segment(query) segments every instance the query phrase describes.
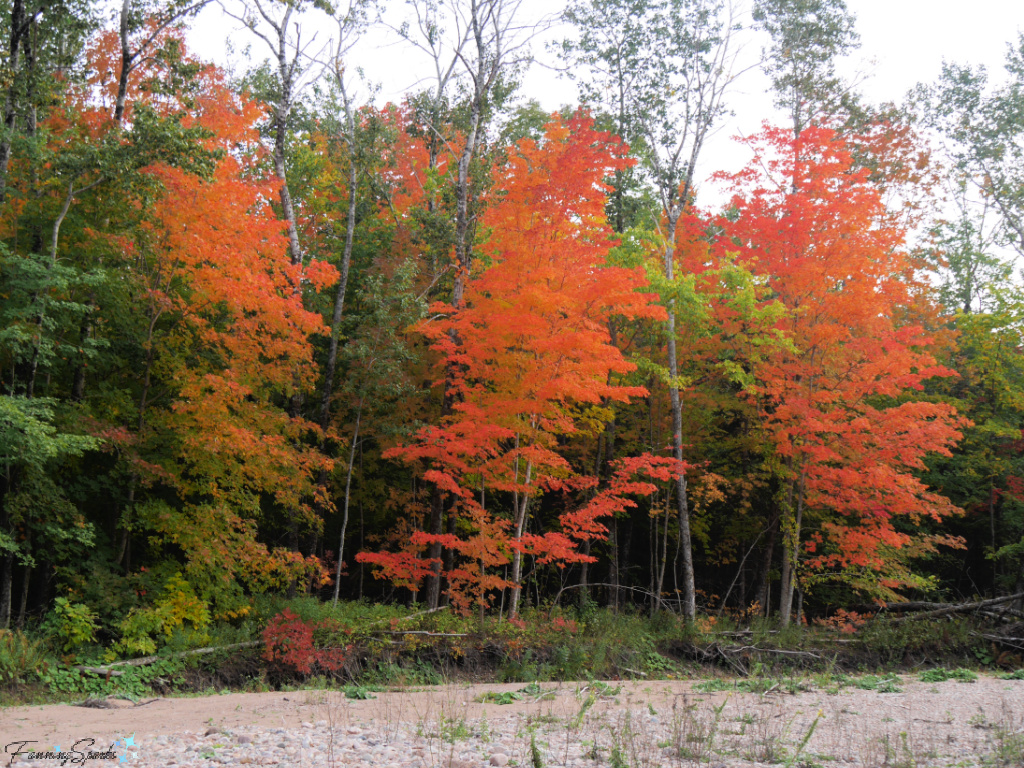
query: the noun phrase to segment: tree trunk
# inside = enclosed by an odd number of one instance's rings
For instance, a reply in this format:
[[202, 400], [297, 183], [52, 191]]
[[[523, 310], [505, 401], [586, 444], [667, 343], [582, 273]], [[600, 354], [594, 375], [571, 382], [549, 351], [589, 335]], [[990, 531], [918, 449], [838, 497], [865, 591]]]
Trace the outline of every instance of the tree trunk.
[[[521, 592], [522, 564], [522, 553], [516, 548], [513, 552], [512, 569], [512, 576], [511, 580], [513, 584], [511, 589], [509, 615], [513, 618], [517, 616]], [[520, 541], [526, 524], [529, 499], [528, 491], [524, 490], [521, 500], [517, 506], [517, 514], [515, 522], [514, 541]], [[526, 470], [524, 482], [525, 489], [529, 489], [532, 479], [532, 461], [528, 461]]]
[[608, 595], [606, 605], [617, 613], [619, 608], [620, 564], [620, 558], [618, 540], [618, 520], [613, 518], [610, 524], [610, 534], [609, 538], [610, 550], [610, 565], [609, 582], [611, 586]]
[[12, 593], [13, 569], [14, 554], [7, 554], [3, 559], [2, 569], [0, 569], [0, 628], [5, 630], [10, 629]]
[[356, 135], [354, 119], [341, 75], [337, 79], [344, 105], [347, 135], [345, 139], [349, 149], [349, 171], [347, 181], [348, 202], [345, 239], [339, 281], [336, 292], [332, 315], [331, 334], [320, 401], [320, 425], [323, 430], [327, 431], [330, 421], [330, 403], [333, 393], [341, 326], [349, 276], [354, 239], [354, 231], [356, 220], [356, 199], [358, 188], [358, 176], [356, 158]]
[[[604, 433], [598, 435], [596, 444], [594, 468], [594, 475], [600, 484], [601, 473], [605, 463], [604, 454], [604, 449], [607, 443], [603, 435], [608, 432], [609, 424], [605, 423]], [[581, 564], [581, 569], [578, 600], [581, 607], [586, 605], [590, 598], [588, 581], [589, 577], [589, 564], [585, 559]], [[588, 537], [583, 544], [583, 553], [586, 557], [590, 557], [591, 547], [591, 541]], [[611, 377], [609, 373], [609, 381]]]
[[[148, 406], [148, 395], [152, 385], [152, 371], [154, 360], [154, 350], [153, 341], [156, 325], [163, 311], [158, 309], [152, 315], [149, 320], [145, 345], [146, 355], [143, 378], [138, 407], [138, 418], [136, 424], [136, 439], [141, 439], [145, 423], [146, 410]], [[128, 492], [122, 522], [122, 532], [117, 562], [124, 565], [126, 573], [130, 565], [130, 558], [126, 560], [129, 552], [130, 524], [134, 506], [136, 490], [140, 478], [138, 472], [133, 472], [129, 478]]]
[[[998, 548], [997, 543], [996, 504], [996, 490], [993, 483], [990, 487], [989, 509], [990, 539], [992, 553], [996, 552]], [[997, 584], [999, 573], [999, 558], [993, 558], [993, 593], [997, 588]]]
[[791, 623], [793, 602], [796, 581], [801, 531], [804, 493], [805, 470], [801, 467], [799, 479], [791, 482], [790, 497], [790, 509], [795, 494], [796, 506], [791, 525], [784, 531], [782, 575], [780, 590], [780, 622], [782, 626], [787, 626]]
[[[619, 565], [621, 574], [628, 576], [631, 566], [632, 542], [634, 530], [631, 516], [627, 521], [625, 533], [619, 553]], [[618, 596], [621, 601], [622, 595], [621, 589]], [[620, 576], [619, 584], [622, 585], [623, 580]]]
[[287, 177], [286, 161], [287, 129], [295, 95], [294, 90], [294, 72], [298, 56], [297, 51], [293, 60], [289, 62], [288, 47], [288, 26], [294, 5], [288, 4], [280, 25], [275, 28], [277, 35], [277, 48], [275, 52], [277, 60], [280, 94], [278, 101], [274, 106], [273, 115], [273, 129], [274, 133], [272, 153], [275, 175], [281, 182], [279, 193], [283, 216], [287, 227], [290, 260], [293, 265], [301, 265], [302, 255], [298, 236], [296, 218]]
[[[326, 455], [333, 455], [333, 451], [328, 452], [327, 435], [331, 420], [331, 400], [333, 396], [341, 327], [353, 248], [358, 180], [356, 162], [354, 122], [342, 79], [339, 74], [338, 79], [343, 96], [347, 123], [350, 168], [347, 181], [348, 201], [345, 241], [340, 275], [333, 308], [330, 339], [322, 386], [319, 408], [319, 423], [323, 434], [320, 440], [320, 452]], [[337, 572], [333, 603], [337, 605], [342, 553], [345, 531], [347, 525], [353, 454], [357, 438], [363, 403], [361, 397], [358, 411], [356, 427], [347, 475], [341, 539], [338, 556]], [[324, 467], [318, 474], [316, 498], [321, 500], [320, 517], [325, 518], [330, 507], [327, 502], [329, 473]]]
[[[47, 317], [49, 291], [46, 286], [39, 297], [40, 307], [35, 322], [39, 331], [28, 366], [26, 389], [26, 397], [33, 398], [42, 346], [43, 327]], [[94, 186], [100, 182], [94, 182], [78, 190], [74, 189], [74, 178], [68, 185], [68, 190], [62, 207], [52, 226], [51, 241], [46, 269], [48, 275], [56, 265], [58, 245], [61, 226], [67, 215], [76, 194]]]
[[[483, 595], [481, 595], [478, 605], [478, 625], [481, 632], [484, 630], [485, 614], [485, 605]], [[483, 563], [479, 561], [478, 566], [478, 573], [482, 583], [485, 573], [485, 569]]]
[[[425, 587], [427, 608], [432, 610], [438, 608], [440, 600], [442, 547], [440, 541], [435, 541], [430, 544], [427, 557], [431, 560], [430, 573], [427, 577]], [[440, 536], [443, 532], [444, 507], [442, 495], [438, 487], [434, 484], [431, 488], [429, 527], [429, 533], [435, 536]]]
[[782, 561], [780, 570], [779, 611], [780, 622], [782, 626], [787, 626], [790, 620], [792, 592], [794, 545], [794, 533], [793, 529], [795, 516], [792, 512], [794, 501], [796, 480], [792, 479], [789, 484], [788, 498], [786, 504], [787, 509], [781, 524], [783, 531], [783, 544]]
[[761, 615], [767, 617], [770, 612], [770, 603], [769, 599], [771, 566], [774, 558], [775, 545], [779, 527], [780, 518], [777, 510], [774, 510], [768, 522], [768, 531], [755, 593]]
[[[359, 521], [360, 529], [359, 533], [360, 545], [360, 549], [365, 548], [365, 518], [362, 497], [360, 493], [359, 504]], [[357, 599], [361, 600], [363, 596], [365, 568], [363, 563], [359, 563], [359, 575]], [[361, 487], [363, 487], [362, 456], [362, 451], [360, 448], [361, 475], [360, 479]]]
[[[11, 581], [12, 577], [13, 553], [9, 553], [2, 558], [3, 564], [0, 570], [0, 629], [8, 629], [10, 621]], [[12, 534], [10, 517], [6, 504], [7, 499], [17, 483], [16, 477], [19, 473], [17, 467], [12, 468], [9, 463], [4, 465], [4, 471], [3, 476], [0, 480], [0, 532], [7, 534]]]
[[657, 587], [658, 560], [657, 555], [658, 527], [657, 516], [653, 514], [648, 516], [648, 528], [647, 532], [648, 536], [647, 546], [648, 546], [647, 560], [650, 565], [648, 577], [647, 589], [652, 594], [656, 593]]
[[[744, 608], [747, 604], [747, 576], [746, 569], [742, 563], [739, 572], [740, 581], [739, 585], [738, 604], [738, 613], [741, 613]], [[722, 607], [724, 608], [725, 604], [723, 599]]]
[[[448, 589], [450, 583], [449, 576], [455, 567], [455, 550], [445, 547], [442, 553], [443, 571], [441, 579], [441, 605], [450, 605], [450, 596]], [[446, 517], [447, 521], [447, 527], [446, 531], [449, 536], [455, 536], [457, 528], [457, 514], [454, 506], [450, 506]]]
[[351, 484], [355, 455], [358, 442], [361, 423], [361, 417], [363, 406], [363, 400], [361, 399], [357, 410], [357, 414], [352, 441], [350, 448], [343, 507], [342, 524], [340, 533], [335, 575], [335, 584], [332, 605], [336, 606], [339, 598], [341, 571], [343, 560], [344, 546], [349, 514]]
[[119, 35], [121, 52], [121, 66], [118, 76], [118, 87], [115, 104], [114, 122], [121, 123], [126, 107], [126, 101], [129, 79], [133, 66], [133, 57], [130, 50], [129, 41], [129, 22], [130, 0], [123, 0], [120, 16]]
[[[581, 569], [579, 593], [579, 603], [581, 607], [586, 607], [590, 599], [588, 580], [589, 575], [588, 570], [589, 563], [586, 561], [581, 562]], [[591, 539], [586, 539], [583, 543], [583, 555], [589, 558], [591, 550]]]
[[25, 565], [23, 571], [23, 580], [20, 598], [19, 607], [16, 623], [16, 628], [23, 631], [25, 623], [30, 583], [33, 570], [31, 566]]
[[10, 36], [8, 53], [7, 72], [9, 82], [6, 92], [3, 113], [3, 135], [0, 141], [0, 204], [6, 201], [6, 179], [10, 164], [16, 120], [20, 105], [17, 97], [20, 77], [21, 39], [27, 34], [28, 26], [25, 17], [24, 0], [13, 0], [11, 8], [10, 25]]
[[658, 518], [654, 517], [656, 534], [655, 541], [655, 548], [656, 554], [654, 561], [657, 571], [656, 585], [653, 591], [654, 599], [651, 609], [652, 617], [663, 605], [664, 578], [667, 566], [667, 558], [669, 531], [669, 516], [667, 506], [664, 518], [664, 533], [659, 532]]
[[[669, 300], [668, 307], [667, 340], [668, 344], [669, 388], [673, 429], [673, 456], [679, 464], [679, 476], [675, 483], [675, 491], [678, 515], [683, 575], [683, 616], [692, 620], [696, 614], [695, 591], [695, 582], [686, 477], [682, 467], [683, 458], [682, 443], [682, 421], [681, 404], [678, 380], [679, 375], [676, 338], [676, 317], [674, 300]], [[671, 282], [674, 278], [674, 257], [676, 232], [680, 210], [669, 210], [668, 214], [667, 241], [664, 257], [664, 267], [666, 279]]]
[[[84, 353], [84, 345], [87, 344], [92, 334], [93, 326], [91, 313], [87, 313], [83, 319], [81, 327], [81, 339], [83, 347], [83, 355], [76, 369], [75, 376], [73, 382], [71, 397], [74, 402], [82, 402], [84, 395], [86, 372], [86, 359]], [[92, 302], [88, 306], [93, 307]]]
[[[466, 141], [458, 162], [456, 188], [456, 217], [455, 240], [456, 268], [452, 293], [452, 305], [456, 312], [462, 308], [465, 289], [471, 272], [472, 260], [472, 246], [469, 236], [471, 225], [469, 213], [469, 168], [476, 151], [483, 95], [479, 93], [471, 103], [470, 127], [466, 135]], [[428, 609], [437, 608], [440, 603], [442, 546], [438, 541], [430, 544], [428, 556], [434, 561], [431, 566], [431, 573], [427, 578], [426, 588]], [[454, 391], [451, 385], [456, 377], [456, 363], [449, 362], [446, 369], [441, 415], [442, 421], [454, 411]], [[443, 534], [444, 504], [439, 490], [435, 487], [432, 491], [431, 502], [430, 533], [435, 536]], [[458, 335], [452, 330], [451, 339], [456, 348], [461, 344]]]

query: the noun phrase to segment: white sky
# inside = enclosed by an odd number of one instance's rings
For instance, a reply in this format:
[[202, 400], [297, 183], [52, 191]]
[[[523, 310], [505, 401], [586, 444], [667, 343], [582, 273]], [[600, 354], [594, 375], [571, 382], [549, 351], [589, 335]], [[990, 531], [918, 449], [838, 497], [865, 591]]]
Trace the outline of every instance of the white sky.
[[[905, 93], [919, 82], [932, 82], [938, 77], [943, 60], [987, 66], [993, 79], [1001, 78], [1007, 44], [1017, 39], [1018, 32], [1024, 31], [1024, 1], [1016, 0], [849, 0], [847, 5], [856, 16], [862, 47], [843, 67], [844, 73], [861, 81], [860, 90], [869, 102], [901, 101]], [[755, 67], [738, 79], [726, 102], [736, 114], [722, 125], [707, 148], [698, 177], [716, 170], [738, 170], [747, 157], [731, 140], [732, 135], [755, 132], [762, 121], [773, 116], [768, 80]], [[420, 57], [392, 33], [381, 30], [368, 35], [356, 48], [352, 56], [370, 79], [383, 87], [376, 101], [398, 100], [430, 71]], [[236, 70], [245, 66], [241, 51], [250, 43], [254, 57], [264, 57], [265, 45], [215, 6], [208, 7], [195, 22], [191, 38], [197, 53]], [[547, 110], [575, 101], [576, 93], [573, 84], [542, 65], [554, 63], [544, 46], [544, 39], [561, 39], [567, 30], [557, 26], [532, 45], [535, 57], [542, 63], [532, 66], [524, 81], [522, 97], [538, 99]], [[765, 41], [746, 31], [738, 34], [743, 46], [739, 67], [749, 66], [757, 60]], [[523, 0], [523, 12], [535, 18], [557, 13], [563, 5], [563, 0]], [[326, 42], [332, 31], [330, 22], [322, 17], [304, 24], [304, 38], [317, 34], [316, 43]], [[395, 0], [386, 0], [386, 17], [395, 24], [408, 17], [406, 4]], [[740, 22], [749, 22], [749, 2], [739, 0]]]

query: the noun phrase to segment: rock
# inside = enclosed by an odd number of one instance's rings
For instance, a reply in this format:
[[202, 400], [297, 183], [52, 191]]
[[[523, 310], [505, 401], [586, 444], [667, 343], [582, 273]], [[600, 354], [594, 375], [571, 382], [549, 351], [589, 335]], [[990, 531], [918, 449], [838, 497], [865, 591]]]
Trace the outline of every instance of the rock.
[[502, 753], [496, 753], [490, 756], [489, 764], [493, 766], [497, 766], [501, 767], [506, 766], [509, 762], [509, 758], [506, 754]]

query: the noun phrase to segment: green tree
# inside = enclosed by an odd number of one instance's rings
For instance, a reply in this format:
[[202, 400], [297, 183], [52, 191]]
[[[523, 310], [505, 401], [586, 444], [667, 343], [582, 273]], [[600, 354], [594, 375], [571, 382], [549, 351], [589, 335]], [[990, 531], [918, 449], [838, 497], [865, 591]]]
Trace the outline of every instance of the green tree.
[[344, 489], [341, 502], [342, 516], [336, 567], [333, 600], [336, 605], [340, 592], [340, 584], [350, 512], [352, 483], [357, 452], [363, 442], [375, 432], [386, 433], [386, 414], [397, 402], [414, 395], [414, 384], [410, 380], [408, 369], [416, 354], [406, 336], [406, 329], [423, 319], [427, 307], [415, 291], [416, 263], [410, 259], [396, 266], [391, 275], [376, 274], [368, 277], [357, 297], [362, 312], [358, 327], [342, 352], [348, 373], [342, 395], [348, 406], [343, 413], [354, 415], [345, 473]]
[[[1024, 34], [1007, 47], [1004, 78], [995, 81], [984, 68], [945, 62], [938, 82], [917, 87], [916, 102], [922, 123], [936, 132], [943, 162], [947, 165], [947, 208], [933, 228], [940, 300], [946, 306], [949, 325], [958, 335], [948, 363], [961, 376], [936, 390], [974, 422], [952, 458], [932, 462], [928, 478], [969, 513], [963, 524], [975, 568], [987, 572], [994, 589], [1015, 589], [1024, 585], [1024, 549], [1021, 545], [1024, 523], [1020, 478], [1024, 472], [1020, 442], [1024, 385], [1020, 360], [1020, 325], [1024, 312], [1024, 300], [1014, 282], [1014, 261], [1024, 250]], [[988, 556], [991, 568], [984, 565], [980, 555]]]
[[81, 557], [92, 541], [91, 527], [50, 478], [54, 466], [63, 459], [80, 455], [98, 444], [96, 439], [68, 432], [55, 424], [54, 402], [50, 399], [0, 394], [0, 549], [2, 564], [0, 568], [0, 628], [6, 629], [10, 626], [12, 602], [13, 566], [16, 561], [26, 569], [24, 584], [28, 583], [28, 573], [37, 560], [32, 547], [55, 550], [50, 556], [59, 555]]
[[[583, 94], [612, 94], [611, 108], [623, 130], [645, 142], [641, 157], [660, 206], [663, 281], [657, 285], [669, 314], [666, 326], [667, 366], [665, 377], [672, 409], [672, 452], [678, 463], [683, 461], [682, 410], [677, 326], [678, 314], [688, 283], [677, 279], [676, 241], [680, 218], [693, 201], [696, 166], [711, 129], [725, 113], [724, 94], [733, 74], [730, 45], [732, 25], [720, 0], [664, 0], [609, 2], [571, 4], [566, 17], [578, 26], [580, 37], [563, 45], [566, 60], [589, 71]], [[674, 484], [682, 555], [684, 614], [691, 619], [697, 610], [686, 474], [680, 471]]]
[[807, 125], [833, 116], [850, 103], [849, 87], [836, 72], [837, 59], [854, 51], [860, 42], [854, 27], [855, 18], [849, 11], [844, 0], [755, 0], [753, 17], [756, 24], [771, 36], [771, 46], [765, 51], [763, 66], [771, 78], [776, 94], [776, 105], [787, 112], [795, 135], [799, 135]]
[[[19, 42], [24, 67], [11, 72], [13, 90], [9, 92], [10, 144], [0, 148], [15, 163], [3, 169], [3, 241], [0, 291], [6, 296], [0, 319], [0, 388], [25, 418], [20, 429], [51, 427], [37, 433], [58, 444], [65, 438], [71, 442], [41, 463], [28, 448], [25, 457], [5, 457], [0, 517], [6, 534], [15, 537], [23, 567], [20, 622], [37, 551], [51, 561], [59, 555], [70, 532], [79, 531], [84, 546], [94, 539], [81, 508], [72, 503], [67, 474], [61, 467], [100, 441], [83, 442], [82, 432], [97, 432], [94, 414], [84, 402], [85, 368], [102, 352], [107, 342], [93, 333], [97, 296], [119, 291], [132, 281], [100, 267], [100, 261], [115, 254], [106, 238], [128, 218], [138, 222], [131, 205], [118, 209], [127, 201], [142, 201], [154, 189], [143, 169], [155, 163], [173, 164], [201, 174], [209, 171], [214, 156], [203, 147], [206, 130], [185, 124], [168, 98], [161, 111], [142, 104], [132, 111], [130, 125], [121, 125], [132, 103], [122, 101], [117, 109], [120, 78], [109, 79], [114, 53], [120, 46], [118, 33], [96, 34], [85, 51], [77, 47], [92, 24], [86, 5], [57, 5], [41, 9], [17, 3], [12, 11], [11, 45], [19, 28], [13, 17], [21, 13], [28, 30]], [[145, 48], [151, 56], [135, 74], [176, 71], [175, 41], [155, 32]], [[13, 551], [7, 547], [0, 587], [0, 612], [5, 622], [10, 619]], [[76, 57], [86, 64], [70, 65]]]
[[954, 183], [972, 189], [981, 199], [981, 207], [975, 210], [997, 215], [997, 221], [992, 228], [994, 244], [1024, 254], [1024, 99], [1024, 33], [1008, 47], [1005, 64], [1006, 78], [1002, 83], [991, 85], [985, 68], [946, 63], [937, 84], [918, 87], [918, 98], [925, 123], [938, 131], [943, 138], [943, 147], [955, 173]]

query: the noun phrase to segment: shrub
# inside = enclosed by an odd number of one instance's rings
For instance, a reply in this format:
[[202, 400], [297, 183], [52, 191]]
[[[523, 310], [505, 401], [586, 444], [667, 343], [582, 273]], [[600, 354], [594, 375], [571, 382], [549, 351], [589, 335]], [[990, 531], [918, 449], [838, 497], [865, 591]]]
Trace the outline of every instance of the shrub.
[[316, 622], [305, 621], [287, 607], [283, 612], [274, 617], [263, 633], [264, 647], [264, 659], [286, 672], [308, 675], [316, 668], [324, 672], [336, 672], [342, 668], [351, 646], [339, 647], [323, 647], [325, 634], [329, 638], [344, 630], [337, 622], [327, 619]]
[[150, 655], [157, 651], [157, 640], [162, 635], [162, 642], [166, 642], [176, 635], [180, 637], [182, 646], [199, 645], [210, 640], [206, 630], [210, 624], [210, 613], [206, 602], [197, 596], [192, 585], [179, 572], [168, 579], [159, 599], [149, 608], [132, 610], [120, 624], [121, 638], [113, 647], [117, 652], [129, 655]]
[[0, 685], [5, 686], [20, 684], [40, 676], [49, 667], [49, 661], [46, 644], [40, 640], [33, 639], [19, 631], [0, 631]]
[[79, 603], [73, 603], [63, 596], [55, 599], [55, 606], [43, 624], [49, 635], [61, 643], [64, 652], [70, 652], [81, 646], [95, 642], [98, 627], [97, 616], [93, 610], [86, 605]]

